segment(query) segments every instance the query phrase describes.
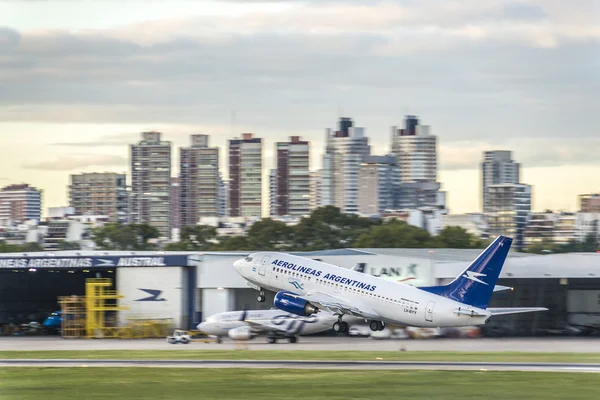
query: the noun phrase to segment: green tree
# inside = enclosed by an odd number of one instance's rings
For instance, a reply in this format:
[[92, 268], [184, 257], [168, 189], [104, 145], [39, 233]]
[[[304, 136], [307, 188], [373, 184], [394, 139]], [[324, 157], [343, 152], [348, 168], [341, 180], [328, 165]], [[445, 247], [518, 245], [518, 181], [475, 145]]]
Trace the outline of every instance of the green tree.
[[218, 237], [218, 244], [211, 246], [211, 250], [220, 251], [248, 251], [253, 250], [251, 247], [247, 236], [233, 236], [229, 237]]
[[3, 241], [0, 241], [0, 253], [6, 253], [29, 252], [33, 252], [44, 251], [43, 246], [37, 242], [27, 242], [21, 245], [9, 244]]
[[310, 250], [327, 249], [349, 247], [362, 235], [370, 230], [373, 226], [380, 225], [381, 221], [362, 217], [352, 214], [343, 214], [339, 208], [332, 206], [326, 206], [314, 210], [309, 217], [300, 219], [302, 220], [294, 228], [294, 242], [292, 247], [297, 250]]
[[249, 228], [247, 233], [248, 243], [251, 249], [263, 251], [274, 250], [288, 250], [291, 248], [294, 234], [294, 229], [283, 222], [273, 220], [269, 218], [265, 218], [257, 222], [256, 222]]
[[95, 243], [100, 249], [107, 250], [149, 250], [154, 248], [155, 246], [149, 243], [149, 239], [159, 238], [159, 231], [154, 227], [147, 224], [132, 224], [126, 225], [115, 223], [108, 223], [101, 227], [92, 229], [92, 236]]
[[59, 250], [80, 250], [81, 248], [80, 244], [76, 242], [62, 241], [58, 242]]
[[294, 241], [292, 246], [295, 250], [304, 251], [309, 251], [323, 249], [333, 249], [343, 247], [338, 236], [338, 230], [332, 226], [312, 218], [303, 218], [294, 228]]
[[553, 252], [556, 246], [549, 240], [545, 239], [540, 242], [533, 244], [525, 248], [525, 252], [529, 253], [538, 254], [543, 254], [551, 252]]
[[[437, 247], [461, 249], [482, 248], [486, 248], [489, 243], [476, 237], [463, 228], [458, 226], [447, 226], [440, 231], [438, 235], [429, 242], [438, 245]], [[437, 246], [429, 245], [426, 247], [435, 247]]]
[[20, 251], [25, 252], [34, 252], [43, 251], [44, 249], [42, 245], [41, 245], [37, 242], [27, 242], [20, 246]]
[[580, 246], [580, 251], [585, 252], [596, 252], [598, 249], [598, 242], [595, 234], [588, 234], [583, 241]]
[[450, 248], [466, 249], [471, 247], [471, 236], [464, 228], [457, 226], [447, 226], [441, 230], [437, 236], [439, 240], [443, 243], [443, 247]]
[[194, 226], [184, 226], [181, 230], [179, 242], [170, 244], [165, 247], [166, 250], [195, 251], [204, 251], [210, 249], [217, 236], [216, 228], [211, 226], [203, 225], [198, 225]]
[[359, 239], [353, 244], [353, 247], [366, 248], [423, 248], [431, 237], [426, 230], [410, 225], [404, 221], [395, 220], [391, 220], [378, 226], [376, 226], [367, 232], [361, 235]]

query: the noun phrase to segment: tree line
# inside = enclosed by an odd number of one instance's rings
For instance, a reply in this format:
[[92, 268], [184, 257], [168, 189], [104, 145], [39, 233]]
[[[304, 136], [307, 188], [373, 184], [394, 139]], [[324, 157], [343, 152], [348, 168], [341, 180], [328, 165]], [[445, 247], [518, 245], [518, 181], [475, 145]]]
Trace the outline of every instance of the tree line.
[[[393, 220], [385, 221], [341, 213], [339, 208], [328, 206], [316, 209], [307, 217], [302, 218], [298, 224], [290, 226], [283, 222], [264, 217], [252, 225], [243, 236], [219, 236], [215, 227], [203, 225], [187, 226], [181, 228], [179, 241], [165, 245], [163, 251], [254, 251], [258, 250], [271, 251], [308, 251], [354, 247], [370, 248], [484, 248], [490, 242], [474, 237], [461, 227], [446, 227], [436, 236], [430, 235], [426, 230], [412, 226], [403, 221]], [[145, 226], [145, 231], [141, 232], [141, 226], [135, 225], [131, 228], [114, 224], [108, 224], [94, 230], [92, 235], [96, 243], [101, 249], [130, 250], [148, 249], [151, 245], [143, 240], [159, 237], [157, 229]]]
[[[491, 240], [480, 239], [459, 226], [448, 226], [442, 229], [438, 235], [430, 235], [428, 231], [411, 225], [401, 220], [385, 220], [361, 217], [353, 214], [343, 214], [338, 207], [326, 206], [317, 209], [294, 226], [268, 218], [255, 222], [247, 231], [245, 235], [235, 236], [219, 236], [215, 227], [203, 225], [187, 226], [182, 227], [179, 241], [162, 246], [162, 250], [169, 251], [309, 251], [344, 248], [435, 248], [484, 249]], [[134, 251], [159, 250], [160, 245], [155, 242], [160, 236], [158, 229], [147, 224], [128, 224], [109, 223], [91, 230], [91, 238], [99, 250], [130, 250]], [[573, 240], [566, 244], [555, 244], [545, 241], [531, 246], [523, 251], [540, 254], [568, 252], [592, 252], [598, 250], [595, 236], [591, 235], [582, 243]], [[0, 253], [44, 251], [39, 243], [26, 243], [20, 246], [0, 242]], [[81, 245], [73, 242], [60, 242], [58, 250], [79, 250]]]

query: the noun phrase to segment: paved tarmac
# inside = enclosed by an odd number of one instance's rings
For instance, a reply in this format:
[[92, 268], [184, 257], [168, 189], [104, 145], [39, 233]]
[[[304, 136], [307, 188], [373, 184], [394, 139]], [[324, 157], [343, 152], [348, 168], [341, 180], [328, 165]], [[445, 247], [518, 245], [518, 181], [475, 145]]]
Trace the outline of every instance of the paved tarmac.
[[195, 342], [185, 345], [179, 344], [175, 345], [169, 344], [163, 339], [64, 339], [57, 337], [0, 337], [0, 351], [13, 350], [168, 350], [175, 351], [198, 350], [231, 350], [242, 347], [252, 350], [304, 350], [333, 351], [435, 351], [480, 352], [555, 352], [600, 353], [600, 338], [573, 338], [569, 337], [559, 338], [530, 338], [424, 339], [380, 340], [356, 337], [300, 337], [294, 345], [282, 339], [275, 344], [268, 344], [265, 337], [258, 337], [244, 344], [227, 339], [221, 344], [213, 343]]
[[317, 361], [267, 360], [263, 361], [249, 360], [185, 360], [91, 360], [87, 359], [73, 360], [60, 359], [36, 360], [15, 360], [0, 360], [0, 367], [136, 367], [159, 368], [261, 368], [284, 369], [314, 369], [375, 370], [413, 370], [417, 369], [438, 370], [464, 370], [487, 371], [530, 371], [553, 372], [591, 372], [600, 373], [600, 364], [562, 363], [519, 363], [497, 362], [434, 362], [392, 361]]

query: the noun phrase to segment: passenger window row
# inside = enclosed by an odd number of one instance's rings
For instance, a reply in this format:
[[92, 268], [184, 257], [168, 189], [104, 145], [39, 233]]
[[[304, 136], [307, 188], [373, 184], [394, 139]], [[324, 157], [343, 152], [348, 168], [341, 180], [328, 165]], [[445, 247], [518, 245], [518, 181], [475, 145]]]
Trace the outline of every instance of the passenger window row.
[[[343, 287], [344, 290], [363, 295], [383, 301], [409, 307], [412, 310], [417, 310], [417, 305], [418, 303], [411, 300], [401, 299], [400, 300], [381, 296], [371, 292], [339, 284], [334, 282], [322, 279], [316, 278], [315, 282], [319, 284], [334, 287]], [[277, 267], [273, 267], [274, 272], [280, 273], [282, 274], [305, 279], [311, 282], [312, 276], [292, 271]]]

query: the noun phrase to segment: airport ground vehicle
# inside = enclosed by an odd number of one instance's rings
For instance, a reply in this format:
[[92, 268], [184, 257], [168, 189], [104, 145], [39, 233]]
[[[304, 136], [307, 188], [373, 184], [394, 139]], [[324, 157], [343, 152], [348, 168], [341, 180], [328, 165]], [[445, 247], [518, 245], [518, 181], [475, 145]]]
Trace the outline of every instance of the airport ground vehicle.
[[173, 335], [167, 337], [167, 342], [171, 344], [176, 344], [180, 343], [185, 344], [189, 344], [191, 341], [191, 336], [189, 332], [185, 330], [179, 330], [179, 329], [174, 331]]

